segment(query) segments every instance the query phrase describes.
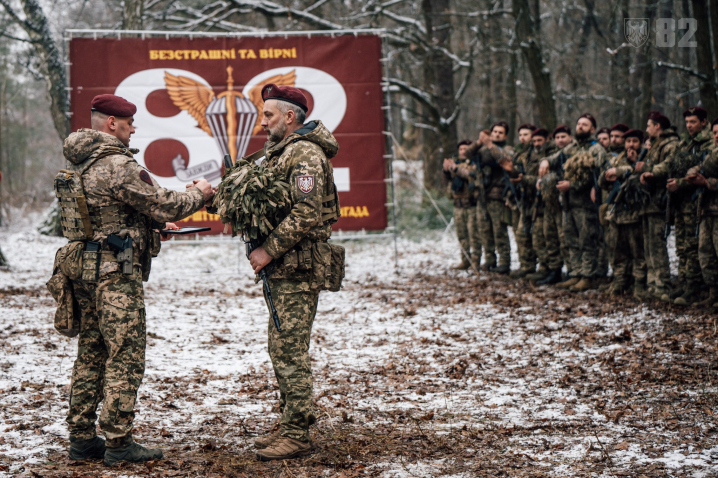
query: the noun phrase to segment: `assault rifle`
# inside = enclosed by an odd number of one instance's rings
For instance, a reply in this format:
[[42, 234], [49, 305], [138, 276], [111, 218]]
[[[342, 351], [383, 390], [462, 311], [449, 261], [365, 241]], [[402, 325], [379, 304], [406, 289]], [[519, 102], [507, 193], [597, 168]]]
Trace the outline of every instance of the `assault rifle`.
[[[260, 270], [258, 274], [263, 283], [264, 294], [268, 303], [274, 324], [277, 332], [282, 332], [277, 311], [274, 304], [267, 275], [267, 270], [271, 265], [271, 263]], [[252, 252], [261, 246], [261, 242], [256, 239], [245, 240], [246, 252], [246, 256], [248, 260]]]
[[[695, 238], [699, 237], [700, 225], [702, 218], [702, 205], [703, 199], [705, 192], [705, 186], [699, 186], [694, 193], [694, 197], [696, 200], [696, 225]], [[702, 151], [701, 160], [700, 174], [705, 177], [704, 161], [705, 159], [706, 151]]]
[[[630, 171], [626, 171], [626, 173], [623, 179], [617, 179], [614, 183], [611, 191], [605, 202], [607, 204], [613, 204], [613, 205], [610, 211], [611, 215], [614, 212], [616, 205], [620, 203], [623, 198], [625, 194], [626, 187], [628, 183], [626, 181], [630, 175]], [[645, 156], [647, 154], [648, 150], [644, 148], [635, 162], [641, 162]]]

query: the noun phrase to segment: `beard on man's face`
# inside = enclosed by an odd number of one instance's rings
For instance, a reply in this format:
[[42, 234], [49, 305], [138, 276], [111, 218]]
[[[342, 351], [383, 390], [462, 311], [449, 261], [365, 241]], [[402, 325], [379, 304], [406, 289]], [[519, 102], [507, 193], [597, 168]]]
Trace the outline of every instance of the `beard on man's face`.
[[285, 132], [286, 134], [287, 125], [283, 123], [279, 123], [275, 128], [268, 127], [264, 128], [267, 133], [269, 141], [275, 143], [280, 141], [284, 138]]
[[589, 138], [591, 133], [589, 132], [591, 131], [584, 132], [586, 131], [577, 131], [575, 135], [577, 140], [584, 140]]

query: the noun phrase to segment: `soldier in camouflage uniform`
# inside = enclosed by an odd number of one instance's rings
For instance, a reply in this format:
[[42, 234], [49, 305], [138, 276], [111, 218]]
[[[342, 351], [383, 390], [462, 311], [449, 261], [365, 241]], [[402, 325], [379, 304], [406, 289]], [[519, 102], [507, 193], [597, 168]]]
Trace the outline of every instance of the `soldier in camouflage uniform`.
[[[67, 421], [70, 431], [70, 458], [76, 460], [103, 456], [108, 466], [123, 461], [135, 462], [162, 458], [162, 452], [157, 449], [147, 449], [133, 442], [132, 431], [137, 392], [144, 374], [146, 337], [144, 296], [142, 281], [148, 279], [151, 257], [159, 252], [159, 238], [155, 228], [164, 228], [164, 222], [179, 220], [201, 209], [214, 194], [209, 183], [203, 179], [188, 187], [188, 192], [176, 192], [159, 187], [156, 181], [132, 157], [138, 151], [129, 148], [130, 135], [134, 133], [133, 116], [136, 110], [134, 105], [114, 95], [101, 95], [92, 100], [92, 129], [81, 129], [65, 139], [63, 151], [67, 162], [66, 171], [81, 173], [94, 243], [99, 243], [101, 252], [90, 252], [90, 243], [70, 242], [66, 247], [79, 246], [77, 250], [82, 256], [82, 276], [71, 278], [73, 292], [81, 311], [81, 322], [77, 358], [74, 364]], [[116, 254], [107, 245], [107, 236], [114, 233], [122, 237], [131, 237], [133, 243], [132, 274], [122, 272]], [[63, 206], [62, 213], [63, 232], [68, 238], [77, 229], [74, 212]], [[96, 410], [100, 401], [104, 402], [99, 419], [100, 426], [107, 439], [106, 443], [96, 435]]]
[[479, 194], [484, 196], [479, 197], [477, 209], [480, 218], [479, 225], [481, 232], [481, 241], [484, 248], [484, 269], [502, 274], [508, 274], [510, 270], [510, 242], [508, 234], [508, 216], [510, 211], [505, 204], [506, 173], [499, 163], [503, 160], [512, 158], [514, 152], [512, 147], [506, 145], [506, 138], [508, 130], [508, 123], [500, 122], [492, 126], [490, 136], [482, 132], [478, 141], [468, 148], [467, 155], [476, 163], [478, 171]]
[[282, 331], [278, 332], [270, 319], [268, 324], [269, 352], [280, 391], [280, 426], [277, 432], [255, 442], [259, 460], [287, 459], [309, 454], [311, 450], [309, 427], [315, 420], [312, 402], [312, 375], [309, 354], [310, 334], [317, 309], [319, 290], [313, 276], [318, 270], [315, 256], [323, 250], [331, 234], [331, 225], [338, 217], [338, 201], [329, 160], [338, 153], [338, 143], [326, 127], [318, 120], [303, 124], [307, 109], [307, 100], [301, 91], [292, 87], [282, 87], [270, 84], [261, 89], [264, 103], [262, 126], [269, 136], [264, 151], [265, 163], [289, 184], [291, 205], [287, 215], [270, 234], [263, 244], [250, 255], [250, 263], [256, 273], [273, 261], [273, 266], [269, 271], [269, 280], [273, 298], [281, 323]]
[[[655, 299], [668, 299], [670, 291], [670, 269], [666, 239], [664, 232], [666, 225], [666, 179], [658, 180], [654, 178], [649, 181], [641, 174], [641, 180], [647, 199], [640, 213], [641, 217], [644, 240], [644, 251], [647, 268], [647, 280], [648, 294]], [[656, 110], [648, 114], [646, 131], [650, 139], [651, 145], [644, 162], [637, 163], [634, 168], [636, 173], [645, 173], [665, 162], [674, 155], [678, 144], [679, 138], [669, 119]]]
[[525, 166], [533, 150], [532, 137], [535, 126], [531, 124], [521, 124], [518, 129], [519, 144], [515, 147], [515, 151], [511, 162], [503, 161], [501, 165], [509, 174], [509, 178], [519, 198], [515, 198], [510, 188], [506, 187], [506, 204], [511, 211], [512, 227], [516, 242], [520, 266], [517, 270], [510, 272], [510, 278], [522, 278], [531, 273], [535, 273], [536, 265], [536, 255], [531, 244], [531, 235], [528, 229], [530, 216], [526, 209], [527, 202], [531, 200], [526, 197], [527, 191], [524, 187], [520, 178], [525, 171]]
[[690, 170], [686, 180], [695, 186], [703, 189], [702, 196], [702, 205], [699, 239], [699, 257], [703, 279], [709, 289], [709, 297], [697, 305], [718, 307], [718, 117], [711, 123], [711, 130], [713, 137], [713, 145], [701, 166], [696, 166]]
[[698, 299], [702, 285], [702, 280], [698, 252], [698, 239], [695, 232], [698, 225], [696, 221], [696, 187], [685, 179], [690, 168], [699, 165], [712, 147], [711, 131], [707, 127], [707, 111], [700, 107], [692, 107], [683, 112], [685, 120], [687, 132], [678, 145], [674, 154], [661, 164], [654, 166], [643, 174], [642, 179], [660, 181], [667, 179], [666, 188], [670, 197], [670, 206], [675, 214], [676, 251], [679, 258], [679, 287], [670, 294], [663, 294], [677, 305], [690, 305]]
[[[593, 198], [595, 194], [594, 174], [607, 163], [607, 152], [595, 139], [594, 135], [596, 122], [592, 115], [584, 114], [577, 121], [575, 142], [564, 149], [565, 161], [563, 165], [564, 179], [557, 184], [557, 189], [566, 196], [566, 211], [564, 223], [564, 235], [569, 248], [572, 273], [572, 277], [556, 286], [576, 292], [580, 292], [593, 288], [598, 274], [598, 250], [601, 230], [598, 215], [598, 206]], [[561, 169], [561, 158], [559, 154], [555, 154], [542, 161], [542, 168], [557, 171]]]
[[461, 249], [461, 262], [452, 268], [464, 270], [472, 267], [478, 272], [480, 267], [481, 247], [476, 209], [476, 191], [474, 184], [477, 169], [466, 155], [466, 151], [473, 141], [465, 140], [458, 143], [458, 155], [455, 160], [445, 159], [443, 167], [445, 178], [449, 181], [448, 194], [453, 201], [454, 207], [454, 222]]
[[[547, 276], [535, 282], [539, 285], [559, 284], [562, 280], [562, 267], [566, 264], [569, 276], [571, 272], [568, 248], [565, 240], [563, 222], [564, 224], [564, 210], [565, 206], [562, 202], [556, 186], [559, 180], [559, 172], [550, 172], [547, 166], [542, 169], [540, 165], [539, 170], [539, 181], [537, 185], [539, 189], [544, 206], [543, 227], [544, 239], [546, 247], [546, 260], [549, 272]], [[553, 157], [560, 154], [565, 148], [574, 148], [575, 141], [571, 135], [571, 129], [566, 125], [560, 125], [553, 131], [553, 140], [549, 145], [545, 157]]]
[[606, 127], [596, 130], [596, 138], [599, 143], [608, 151], [610, 147], [610, 129]]
[[636, 199], [641, 192], [639, 176], [634, 173], [634, 166], [641, 154], [643, 138], [643, 132], [639, 130], [629, 130], [623, 135], [626, 145], [625, 151], [610, 159], [611, 167], [599, 178], [599, 185], [607, 192], [615, 187], [621, 187], [608, 205], [607, 220], [613, 225], [611, 229], [615, 232], [615, 242], [611, 242], [613, 262], [614, 279], [609, 290], [610, 295], [623, 294], [628, 289], [631, 273], [634, 280], [634, 296], [641, 301], [645, 296], [646, 266], [644, 257], [642, 227], [639, 214], [643, 202]]

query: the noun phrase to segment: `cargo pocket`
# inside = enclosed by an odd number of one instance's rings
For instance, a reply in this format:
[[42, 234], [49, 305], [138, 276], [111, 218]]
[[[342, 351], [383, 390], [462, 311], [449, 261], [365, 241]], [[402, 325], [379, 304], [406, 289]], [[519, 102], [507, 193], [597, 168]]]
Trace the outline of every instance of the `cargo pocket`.
[[330, 244], [331, 252], [331, 263], [329, 269], [329, 274], [327, 282], [327, 290], [335, 292], [340, 290], [345, 273], [345, 248], [342, 246]]
[[79, 241], [75, 241], [67, 244], [58, 250], [56, 257], [56, 266], [71, 280], [77, 280], [81, 278], [82, 274], [82, 261], [84, 242]]
[[328, 243], [320, 243], [322, 242], [313, 244], [311, 251], [312, 251], [312, 267], [310, 285], [311, 290], [316, 291], [326, 290], [327, 282], [327, 278], [330, 271], [331, 261], [331, 248]]
[[136, 393], [131, 392], [127, 391], [123, 391], [119, 393], [118, 408], [118, 412], [129, 413], [133, 412], [136, 398]]
[[135, 295], [117, 291], [106, 290], [102, 292], [102, 298], [105, 303], [116, 308], [131, 311], [139, 310], [144, 308], [144, 301], [140, 294]]
[[68, 337], [74, 337], [80, 332], [80, 309], [79, 305], [75, 299], [71, 283], [67, 276], [63, 272], [56, 270], [52, 277], [46, 284], [49, 292], [58, 304], [55, 314], [54, 321], [54, 326], [57, 332]]

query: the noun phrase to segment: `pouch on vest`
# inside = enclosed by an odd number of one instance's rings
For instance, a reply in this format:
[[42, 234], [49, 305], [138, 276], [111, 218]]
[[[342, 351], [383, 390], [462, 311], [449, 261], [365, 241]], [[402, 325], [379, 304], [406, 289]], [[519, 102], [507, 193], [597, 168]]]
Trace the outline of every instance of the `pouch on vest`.
[[92, 226], [81, 177], [82, 171], [76, 172], [65, 170], [61, 170], [56, 176], [54, 182], [54, 189], [60, 208], [62, 235], [71, 241], [84, 240], [91, 240], [93, 236], [93, 230]]
[[60, 252], [65, 248], [61, 248], [56, 254], [55, 263], [53, 269], [53, 275], [46, 285], [52, 296], [58, 305], [54, 317], [54, 326], [58, 333], [64, 336], [73, 337], [79, 333], [81, 325], [81, 314], [80, 307], [74, 296], [71, 282], [67, 275], [63, 273], [58, 262]]
[[56, 256], [56, 265], [71, 281], [78, 280], [82, 277], [83, 251], [85, 245], [84, 242], [78, 241], [74, 241], [68, 243], [57, 251]]
[[344, 277], [345, 266], [344, 261], [345, 255], [345, 251], [344, 247], [327, 243], [313, 243], [312, 250], [312, 270], [310, 284], [310, 289], [318, 291], [324, 290], [335, 291], [340, 290], [342, 281]]

